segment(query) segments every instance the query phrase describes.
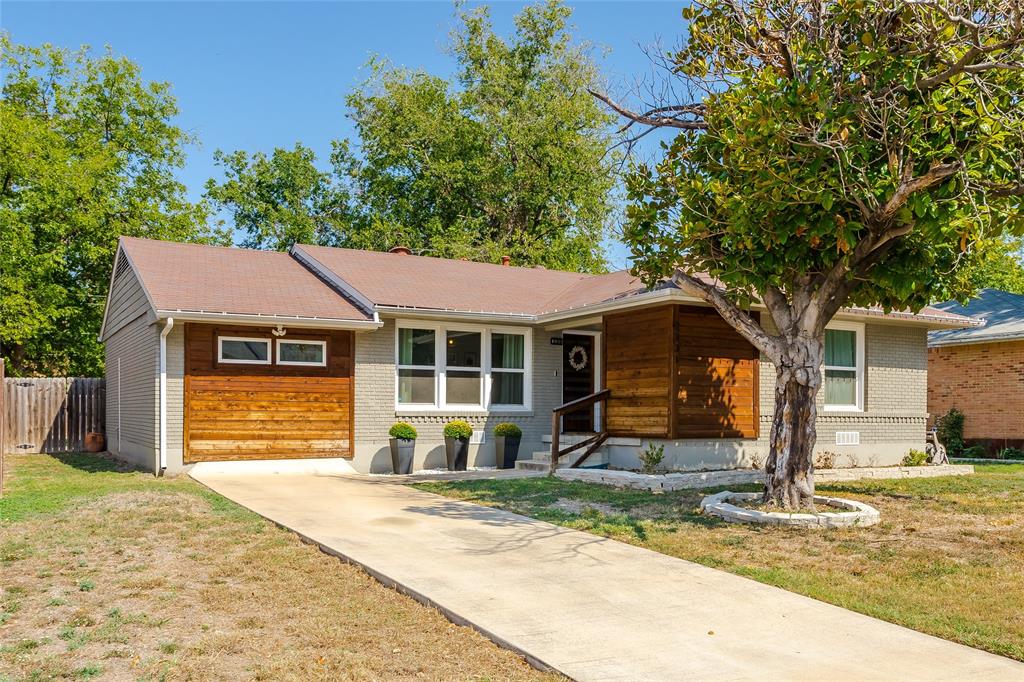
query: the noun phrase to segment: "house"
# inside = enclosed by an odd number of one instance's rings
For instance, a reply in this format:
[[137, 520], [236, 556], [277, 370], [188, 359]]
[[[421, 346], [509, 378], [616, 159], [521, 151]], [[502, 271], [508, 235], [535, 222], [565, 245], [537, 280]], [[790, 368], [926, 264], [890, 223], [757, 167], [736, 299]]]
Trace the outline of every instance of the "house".
[[985, 326], [960, 329], [935, 330], [929, 334], [928, 366], [929, 370], [928, 411], [934, 417], [943, 415], [955, 407], [965, 414], [964, 437], [968, 445], [981, 444], [994, 452], [1007, 447], [1024, 448], [1024, 295], [993, 289], [984, 289], [965, 306], [953, 301], [938, 304], [936, 308], [952, 313], [985, 319]]
[[[122, 238], [117, 251], [101, 334], [106, 353], [108, 446], [113, 453], [156, 471], [176, 473], [197, 462], [324, 458], [360, 472], [389, 469], [388, 428], [398, 419], [418, 428], [415, 468], [444, 467], [443, 424], [460, 417], [474, 425], [469, 465], [494, 464], [493, 426], [507, 420], [522, 426], [524, 456], [550, 449], [553, 411], [563, 403], [607, 389], [607, 400], [562, 418], [562, 432], [582, 434], [599, 431], [608, 438], [587, 462], [631, 467], [648, 442], [665, 444], [666, 464], [683, 469], [742, 467], [766, 455], [773, 403], [774, 369], [712, 309], [667, 280], [649, 290], [626, 271], [595, 275], [414, 256], [401, 247], [387, 253], [298, 245], [283, 253]], [[927, 308], [918, 314], [851, 308], [842, 310], [827, 332], [825, 378], [818, 413], [818, 445], [863, 465], [898, 463], [910, 448], [923, 448], [926, 427], [927, 331], [960, 328], [974, 321], [954, 313]]]

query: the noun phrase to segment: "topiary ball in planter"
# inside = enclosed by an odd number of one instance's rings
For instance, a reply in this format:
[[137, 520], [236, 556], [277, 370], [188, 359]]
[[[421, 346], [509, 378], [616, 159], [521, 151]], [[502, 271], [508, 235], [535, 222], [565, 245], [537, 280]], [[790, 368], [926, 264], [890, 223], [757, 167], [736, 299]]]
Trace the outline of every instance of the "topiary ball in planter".
[[415, 442], [417, 435], [416, 429], [411, 425], [403, 422], [397, 422], [389, 430], [391, 454], [393, 473], [398, 474], [411, 474], [414, 456]]
[[454, 420], [445, 424], [444, 431], [447, 466], [450, 471], [463, 471], [467, 470], [469, 440], [473, 432], [473, 428], [468, 422], [461, 420]]
[[511, 469], [515, 467], [522, 436], [522, 429], [514, 423], [499, 423], [494, 430], [495, 440], [496, 466], [501, 469]]

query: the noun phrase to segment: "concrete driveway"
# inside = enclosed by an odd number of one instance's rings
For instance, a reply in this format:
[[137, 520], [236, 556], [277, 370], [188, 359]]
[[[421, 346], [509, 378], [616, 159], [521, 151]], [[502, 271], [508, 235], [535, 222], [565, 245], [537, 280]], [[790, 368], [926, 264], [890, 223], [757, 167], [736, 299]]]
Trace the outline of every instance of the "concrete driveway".
[[324, 550], [360, 565], [378, 579], [444, 611], [454, 621], [471, 625], [496, 641], [527, 656], [533, 662], [580, 680], [1024, 680], [1024, 664], [923, 634], [717, 570], [510, 513], [456, 501], [367, 477], [336, 475], [228, 475], [212, 472], [193, 474], [196, 479], [225, 496], [319, 544]]

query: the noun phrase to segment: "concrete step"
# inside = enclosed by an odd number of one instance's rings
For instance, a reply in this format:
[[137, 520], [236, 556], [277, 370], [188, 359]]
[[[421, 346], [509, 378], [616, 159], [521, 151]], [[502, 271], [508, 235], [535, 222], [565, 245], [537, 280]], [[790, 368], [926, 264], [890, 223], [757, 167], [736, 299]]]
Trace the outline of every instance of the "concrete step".
[[516, 460], [516, 469], [520, 470], [537, 471], [548, 471], [550, 468], [550, 461], [526, 460]]

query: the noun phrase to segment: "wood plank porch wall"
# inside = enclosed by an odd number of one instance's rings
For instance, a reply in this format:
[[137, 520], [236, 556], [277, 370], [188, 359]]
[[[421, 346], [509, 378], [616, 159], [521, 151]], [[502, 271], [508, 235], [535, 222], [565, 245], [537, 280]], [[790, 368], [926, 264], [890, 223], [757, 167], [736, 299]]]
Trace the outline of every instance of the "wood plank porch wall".
[[605, 319], [605, 386], [612, 390], [607, 409], [607, 428], [611, 435], [657, 438], [758, 438], [759, 425], [758, 352], [712, 309], [693, 306], [667, 305], [608, 315]]
[[268, 328], [234, 328], [190, 323], [186, 328], [185, 414], [184, 462], [307, 457], [352, 457], [354, 344], [352, 331], [308, 332], [289, 329], [286, 339], [326, 340], [328, 362], [325, 368], [272, 365], [217, 364], [216, 359], [217, 334], [275, 339]]

